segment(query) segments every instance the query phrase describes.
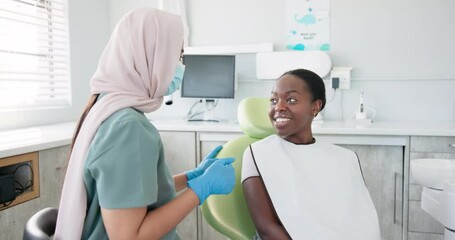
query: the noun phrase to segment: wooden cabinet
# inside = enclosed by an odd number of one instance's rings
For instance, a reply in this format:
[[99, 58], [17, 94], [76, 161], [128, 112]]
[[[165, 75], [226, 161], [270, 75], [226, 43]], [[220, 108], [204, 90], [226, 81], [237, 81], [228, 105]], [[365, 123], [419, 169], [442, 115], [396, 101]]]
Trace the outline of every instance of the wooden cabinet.
[[[197, 148], [196, 145], [196, 132], [185, 132], [163, 131], [160, 132], [164, 148], [165, 158], [171, 174], [181, 173], [190, 169], [195, 168], [197, 159], [196, 158], [197, 154], [196, 153]], [[182, 239], [194, 240], [198, 239], [198, 210], [194, 209], [177, 227], [177, 231]]]
[[[422, 187], [413, 180], [411, 172], [409, 183], [409, 225], [408, 230], [409, 240], [442, 240], [443, 238], [444, 227], [431, 216], [421, 209], [421, 197]], [[412, 136], [410, 142], [410, 160], [421, 158], [432, 158], [455, 159], [455, 137], [434, 137]]]

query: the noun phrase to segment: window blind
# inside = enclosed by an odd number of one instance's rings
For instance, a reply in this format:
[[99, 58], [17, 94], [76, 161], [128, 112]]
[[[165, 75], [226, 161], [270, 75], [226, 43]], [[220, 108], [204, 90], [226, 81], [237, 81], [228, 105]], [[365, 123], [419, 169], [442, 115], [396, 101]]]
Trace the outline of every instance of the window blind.
[[68, 21], [66, 0], [0, 0], [0, 111], [22, 110], [27, 109], [69, 107], [71, 103]]

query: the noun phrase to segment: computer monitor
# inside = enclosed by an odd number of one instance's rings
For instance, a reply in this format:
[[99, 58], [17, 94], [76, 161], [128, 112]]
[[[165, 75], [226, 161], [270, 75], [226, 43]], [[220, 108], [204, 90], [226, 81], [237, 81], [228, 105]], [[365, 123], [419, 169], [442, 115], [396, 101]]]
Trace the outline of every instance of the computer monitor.
[[[181, 88], [181, 97], [186, 98], [200, 98], [199, 103], [205, 106], [204, 117], [199, 119], [188, 116], [188, 121], [216, 121], [213, 117], [213, 112], [216, 106], [218, 99], [233, 99], [234, 97], [236, 77], [235, 64], [235, 55], [184, 55], [183, 60], [185, 67], [185, 71]], [[190, 112], [188, 115], [192, 115]]]
[[219, 99], [222, 98], [234, 98], [235, 80], [235, 56], [231, 55], [184, 55], [183, 62], [185, 66], [185, 70], [181, 90], [181, 97], [192, 98]]

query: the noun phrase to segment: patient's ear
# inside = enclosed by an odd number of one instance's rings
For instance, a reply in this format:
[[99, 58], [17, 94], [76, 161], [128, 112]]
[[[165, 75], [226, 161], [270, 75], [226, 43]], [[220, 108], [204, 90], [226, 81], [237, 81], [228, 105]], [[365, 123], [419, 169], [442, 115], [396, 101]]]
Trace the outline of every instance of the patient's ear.
[[320, 111], [322, 105], [322, 101], [321, 100], [317, 100], [313, 102], [312, 106], [312, 110], [313, 116], [316, 116]]

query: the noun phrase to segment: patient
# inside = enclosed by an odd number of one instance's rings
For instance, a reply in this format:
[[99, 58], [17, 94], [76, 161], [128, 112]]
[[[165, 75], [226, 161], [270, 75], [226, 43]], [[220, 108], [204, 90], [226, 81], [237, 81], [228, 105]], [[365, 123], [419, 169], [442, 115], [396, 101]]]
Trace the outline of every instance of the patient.
[[269, 117], [277, 133], [255, 143], [244, 151], [242, 173], [242, 183], [246, 201], [257, 230], [257, 239], [293, 239], [324, 240], [328, 239], [351, 240], [381, 240], [377, 213], [365, 184], [356, 153], [344, 148], [318, 140], [313, 137], [311, 126], [313, 119], [324, 107], [326, 102], [324, 82], [317, 74], [305, 69], [297, 69], [285, 73], [278, 79], [271, 93], [270, 102]]

